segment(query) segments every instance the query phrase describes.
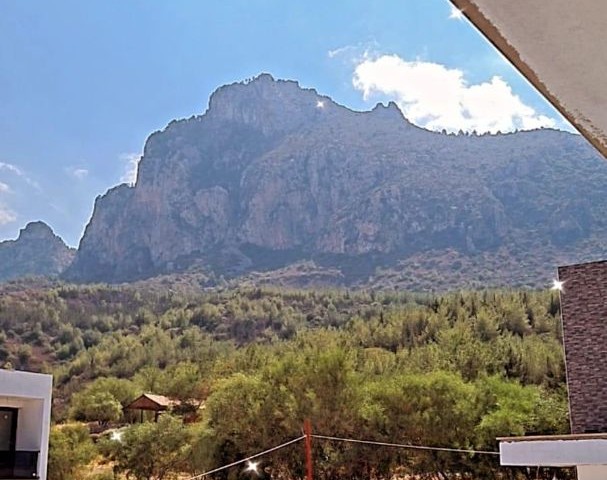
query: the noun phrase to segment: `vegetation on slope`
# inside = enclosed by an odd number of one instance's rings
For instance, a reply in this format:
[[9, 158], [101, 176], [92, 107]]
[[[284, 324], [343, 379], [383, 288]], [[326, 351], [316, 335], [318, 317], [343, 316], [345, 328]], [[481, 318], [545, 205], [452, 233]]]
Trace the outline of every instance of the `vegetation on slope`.
[[[222, 465], [299, 436], [304, 418], [311, 418], [315, 433], [388, 442], [492, 450], [496, 449], [495, 436], [566, 432], [568, 425], [558, 298], [553, 292], [505, 291], [464, 292], [435, 296], [392, 293], [334, 291], [303, 291], [247, 288], [191, 294], [142, 292], [134, 289], [100, 286], [80, 287], [60, 284], [28, 289], [9, 283], [0, 298], [1, 360], [19, 368], [34, 368], [54, 372], [56, 390], [55, 421], [128, 421], [121, 408], [142, 391], [162, 394], [205, 406], [194, 423], [185, 425], [168, 415], [159, 424], [130, 427], [120, 441], [102, 438], [95, 447], [118, 469], [138, 478], [164, 478], [178, 472], [196, 473]], [[318, 440], [314, 442], [316, 469], [320, 478], [361, 478], [384, 477], [390, 472], [455, 475], [483, 478], [498, 474], [497, 459], [491, 456], [413, 451], [340, 444]], [[275, 476], [299, 477], [304, 473], [300, 444], [269, 456], [263, 465]], [[80, 436], [63, 428], [56, 430], [54, 452], [60, 456]], [[171, 444], [170, 464], [155, 470], [152, 458], [170, 459], [162, 449]], [[75, 478], [77, 465], [68, 473], [52, 470], [53, 478]], [[225, 478], [239, 474], [239, 470], [227, 472]]]

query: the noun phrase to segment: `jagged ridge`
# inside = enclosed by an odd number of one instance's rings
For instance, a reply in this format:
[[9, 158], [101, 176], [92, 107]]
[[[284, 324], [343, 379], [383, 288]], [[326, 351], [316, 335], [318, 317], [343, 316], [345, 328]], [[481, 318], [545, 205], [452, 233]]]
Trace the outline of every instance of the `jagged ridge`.
[[552, 129], [503, 135], [457, 136], [427, 131], [409, 124], [394, 104], [379, 106], [368, 112], [354, 112], [309, 89], [302, 89], [296, 82], [276, 80], [264, 73], [252, 81], [221, 87], [212, 96], [205, 114], [170, 123], [163, 131], [154, 133], [147, 140], [135, 187], [119, 186], [96, 200], [94, 212], [66, 278], [81, 281], [127, 281], [164, 273], [203, 269], [230, 276], [251, 271], [284, 267], [304, 259], [341, 270], [345, 283], [366, 282], [380, 266], [389, 269], [429, 251], [454, 251], [467, 258], [506, 248], [521, 263], [544, 246], [559, 255], [596, 255], [603, 253], [592, 242], [606, 233], [607, 202], [603, 194], [607, 185], [607, 168], [595, 152], [578, 136]]

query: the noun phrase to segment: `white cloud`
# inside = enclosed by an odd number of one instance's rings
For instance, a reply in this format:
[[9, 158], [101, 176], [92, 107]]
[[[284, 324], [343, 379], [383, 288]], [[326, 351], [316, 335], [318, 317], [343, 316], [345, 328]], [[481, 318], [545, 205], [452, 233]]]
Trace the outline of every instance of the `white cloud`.
[[90, 170], [83, 168], [74, 167], [70, 167], [65, 170], [67, 174], [79, 180], [81, 180], [88, 176]]
[[139, 153], [126, 153], [120, 155], [120, 159], [126, 162], [123, 173], [120, 179], [121, 183], [126, 183], [130, 185], [134, 185], [136, 181], [137, 177], [139, 163], [141, 156]]
[[[327, 56], [331, 59], [342, 56], [350, 59], [354, 57], [355, 58], [361, 56], [361, 51], [364, 56], [364, 52], [370, 48], [369, 44], [358, 43], [360, 44], [347, 45], [333, 49], [327, 51]], [[372, 47], [376, 47], [372, 41], [373, 44]]]
[[20, 176], [24, 176], [24, 175], [23, 171], [16, 166], [12, 164], [3, 162], [0, 162], [0, 170], [3, 170], [8, 171], [15, 174], [16, 175]]
[[[17, 218], [17, 214], [4, 203], [0, 202], [0, 226], [8, 224], [15, 221]], [[12, 164], [0, 162], [0, 171], [3, 171], [11, 173], [26, 180], [28, 180], [21, 169]], [[0, 194], [10, 194], [14, 190], [6, 183], [0, 180]]]
[[501, 77], [495, 76], [486, 82], [469, 85], [462, 70], [447, 67], [437, 63], [418, 61], [406, 61], [396, 55], [382, 55], [375, 58], [368, 58], [362, 61], [356, 66], [352, 81], [355, 88], [362, 92], [366, 100], [375, 95], [382, 95], [394, 100], [409, 120], [418, 125], [432, 130], [463, 131], [477, 131], [478, 133], [534, 129], [544, 127], [555, 127], [555, 120], [544, 115], [539, 114], [531, 107], [524, 104]]
[[326, 55], [330, 58], [333, 58], [341, 54], [343, 54], [349, 51], [355, 47], [349, 46], [343, 46], [345, 47], [340, 47], [335, 49], [329, 50]]
[[4, 225], [12, 222], [16, 220], [17, 218], [16, 213], [11, 210], [7, 207], [1, 204], [0, 205], [0, 225]]
[[454, 5], [450, 5], [450, 12], [449, 19], [460, 20], [464, 20], [464, 16], [461, 10], [454, 6]]
[[32, 179], [28, 176], [26, 174], [23, 170], [16, 166], [16, 165], [4, 162], [0, 162], [0, 170], [8, 171], [8, 172], [20, 177], [29, 185], [38, 190], [41, 190], [40, 185], [36, 181]]
[[327, 51], [327, 57], [330, 59], [336, 59], [338, 58], [348, 63], [352, 63], [356, 64], [370, 57], [371, 53], [379, 48], [379, 44], [376, 39], [371, 39], [364, 42], [360, 42], [356, 44], [344, 45], [340, 47], [333, 49]]

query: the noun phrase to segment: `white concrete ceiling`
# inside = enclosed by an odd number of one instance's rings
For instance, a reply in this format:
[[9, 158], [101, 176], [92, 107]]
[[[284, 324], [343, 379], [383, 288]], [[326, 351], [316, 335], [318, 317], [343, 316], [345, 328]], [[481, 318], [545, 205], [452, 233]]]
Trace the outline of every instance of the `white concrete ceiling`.
[[566, 118], [607, 158], [607, 1], [603, 0], [450, 0], [464, 14]]

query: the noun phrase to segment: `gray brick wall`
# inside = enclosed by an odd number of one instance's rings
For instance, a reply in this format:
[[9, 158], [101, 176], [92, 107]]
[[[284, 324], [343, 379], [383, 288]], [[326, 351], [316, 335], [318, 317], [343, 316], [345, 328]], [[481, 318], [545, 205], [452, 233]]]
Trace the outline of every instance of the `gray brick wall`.
[[560, 295], [563, 330], [570, 408], [572, 433], [607, 432], [607, 261], [558, 267], [559, 280], [564, 281], [563, 290]]

